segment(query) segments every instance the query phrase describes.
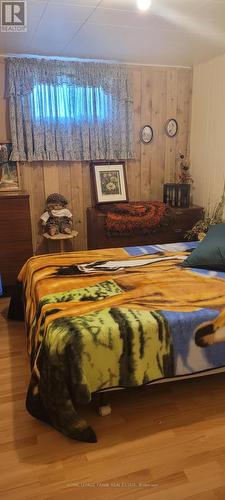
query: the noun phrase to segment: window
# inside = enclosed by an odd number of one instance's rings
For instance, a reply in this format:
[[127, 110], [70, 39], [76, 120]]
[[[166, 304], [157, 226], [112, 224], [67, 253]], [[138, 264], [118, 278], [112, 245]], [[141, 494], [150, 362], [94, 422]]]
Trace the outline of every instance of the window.
[[7, 73], [6, 94], [9, 99], [11, 132], [13, 148], [11, 158], [15, 161], [71, 161], [118, 160], [134, 158], [132, 129], [133, 125], [133, 103], [129, 72], [126, 65], [112, 64], [101, 62], [71, 61], [39, 58], [15, 58], [7, 58]]
[[62, 121], [67, 120], [77, 122], [92, 122], [97, 121], [103, 122], [107, 120], [110, 120], [112, 112], [112, 95], [105, 93], [102, 87], [84, 87], [64, 84], [60, 85], [42, 84], [37, 84], [34, 88], [31, 94], [31, 106], [33, 119], [37, 121], [44, 119], [52, 121]]

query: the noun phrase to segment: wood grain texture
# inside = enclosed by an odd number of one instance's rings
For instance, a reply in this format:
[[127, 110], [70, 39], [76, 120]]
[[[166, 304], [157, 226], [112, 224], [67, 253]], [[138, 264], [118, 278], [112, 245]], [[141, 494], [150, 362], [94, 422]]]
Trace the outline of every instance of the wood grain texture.
[[203, 209], [200, 207], [196, 207], [192, 207], [183, 209], [177, 208], [171, 208], [171, 217], [167, 224], [158, 228], [158, 230], [149, 234], [145, 234], [115, 235], [111, 237], [105, 233], [105, 214], [94, 207], [87, 209], [87, 237], [88, 249], [93, 249], [110, 248], [132, 246], [161, 244], [179, 242], [185, 241], [185, 235], [187, 231], [191, 229], [196, 222], [202, 218], [203, 214]]
[[29, 380], [29, 364], [26, 352], [26, 337], [23, 323], [9, 321], [5, 319], [8, 299], [0, 298], [0, 333], [1, 337], [0, 352], [1, 364], [0, 409], [1, 419], [0, 442], [0, 497], [9, 500], [21, 500], [40, 499], [45, 500], [110, 498], [166, 500], [225, 500], [225, 374], [215, 375], [123, 391], [115, 391], [107, 395], [112, 405], [112, 414], [104, 418], [97, 416], [94, 403], [87, 407], [79, 408], [82, 414], [97, 431], [98, 444], [80, 443], [67, 438], [50, 427], [33, 418], [26, 412], [25, 405], [26, 388]]
[[4, 287], [12, 286], [15, 285], [18, 273], [25, 262], [29, 258], [33, 255], [30, 212], [29, 201], [29, 195], [19, 191], [17, 192], [0, 192], [0, 271]]
[[[176, 156], [177, 152], [176, 143], [176, 138], [171, 138], [166, 135], [165, 152], [165, 159], [166, 157], [165, 166], [165, 182], [175, 182], [176, 170]], [[167, 99], [166, 103], [167, 109], [167, 116], [177, 116], [177, 98], [178, 76], [177, 72], [172, 69], [167, 71]]]
[[130, 69], [130, 73], [132, 81], [133, 91], [133, 109], [134, 131], [134, 139], [133, 146], [135, 154], [136, 159], [131, 161], [127, 161], [127, 179], [129, 191], [129, 199], [133, 201], [137, 201], [141, 199], [141, 160], [140, 162], [141, 155], [141, 151], [140, 130], [143, 123], [143, 119], [141, 122], [141, 97], [142, 73], [139, 69]]
[[[163, 67], [135, 66], [128, 66], [133, 88], [134, 110], [134, 142], [135, 160], [127, 162], [126, 167], [128, 182], [129, 199], [133, 201], [155, 199], [162, 200], [162, 187], [164, 182], [173, 182], [176, 176], [178, 166], [176, 160], [179, 151], [189, 154], [189, 143], [192, 79], [192, 73], [190, 69]], [[67, 197], [70, 203], [69, 207], [73, 213], [74, 221], [74, 228], [80, 232], [74, 243], [74, 249], [85, 249], [87, 245], [86, 208], [92, 205], [90, 179], [90, 168], [88, 163], [70, 162], [40, 162], [21, 165], [22, 188], [26, 189], [31, 195], [31, 205], [32, 231], [34, 248], [37, 253], [42, 253], [45, 249], [39, 226], [39, 217], [43, 211], [46, 197], [51, 193], [59, 191]], [[0, 108], [3, 112], [3, 125], [0, 125], [0, 139], [5, 140], [8, 136], [6, 104], [3, 98], [4, 78], [4, 60], [0, 65]], [[179, 125], [179, 135], [174, 138], [168, 138], [165, 133], [165, 122], [172, 117], [177, 118]], [[153, 127], [154, 137], [152, 144], [143, 145], [140, 140], [140, 128], [149, 123]]]

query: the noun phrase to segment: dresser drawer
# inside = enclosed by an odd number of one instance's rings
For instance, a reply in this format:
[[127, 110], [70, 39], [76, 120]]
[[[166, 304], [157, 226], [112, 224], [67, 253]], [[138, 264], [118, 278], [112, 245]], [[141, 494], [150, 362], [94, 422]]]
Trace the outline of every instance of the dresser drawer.
[[1, 192], [0, 195], [0, 272], [2, 276], [3, 284], [5, 288], [10, 287], [16, 283], [17, 276], [21, 268], [28, 258], [32, 256], [33, 252], [30, 214], [29, 197], [28, 193], [21, 191], [16, 192]]
[[30, 239], [31, 231], [30, 215], [29, 204], [29, 199], [24, 199], [15, 198], [11, 199], [0, 199], [0, 242], [1, 244], [7, 241], [20, 241], [25, 240], [29, 237]]
[[17, 276], [22, 267], [28, 258], [32, 257], [32, 240], [26, 241], [18, 241], [15, 245], [5, 241], [5, 245], [0, 245], [0, 273], [2, 277], [3, 285], [8, 286], [14, 285], [16, 282]]
[[177, 222], [182, 221], [183, 221], [187, 224], [194, 223], [201, 219], [203, 216], [203, 210], [200, 206], [195, 208], [183, 209], [178, 208], [174, 208], [171, 210], [173, 219], [177, 221]]
[[184, 232], [182, 233], [186, 233], [189, 229], [191, 229], [193, 225], [203, 217], [203, 211], [201, 208], [197, 209], [191, 208], [189, 209], [173, 209], [173, 211], [171, 221], [171, 229], [174, 233], [178, 234]]

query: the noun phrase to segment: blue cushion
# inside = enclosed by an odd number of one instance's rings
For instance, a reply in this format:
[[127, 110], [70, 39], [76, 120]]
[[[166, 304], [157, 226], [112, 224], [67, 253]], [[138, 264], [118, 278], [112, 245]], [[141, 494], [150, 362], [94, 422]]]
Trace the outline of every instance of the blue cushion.
[[185, 261], [181, 265], [184, 267], [189, 267], [207, 269], [225, 272], [225, 222], [220, 224], [210, 226], [209, 230], [205, 238], [201, 241], [197, 247]]

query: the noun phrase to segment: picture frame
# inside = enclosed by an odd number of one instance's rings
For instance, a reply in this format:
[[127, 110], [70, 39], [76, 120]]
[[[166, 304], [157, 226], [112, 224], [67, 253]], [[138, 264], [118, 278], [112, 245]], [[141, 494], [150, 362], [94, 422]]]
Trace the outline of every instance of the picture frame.
[[12, 149], [12, 143], [0, 143], [0, 191], [16, 191], [20, 190], [20, 175], [19, 166], [18, 162], [11, 161], [9, 160]]
[[176, 119], [175, 118], [171, 118], [169, 119], [168, 119], [165, 125], [165, 131], [168, 137], [172, 138], [176, 136], [178, 132], [178, 123]]
[[128, 200], [127, 180], [126, 179], [125, 162], [121, 161], [122, 162], [91, 162], [91, 171], [92, 181], [95, 199], [96, 204], [102, 204], [118, 202], [127, 202]]
[[140, 138], [142, 142], [142, 143], [147, 144], [151, 143], [153, 139], [153, 128], [149, 125], [147, 124], [142, 127], [140, 133]]

